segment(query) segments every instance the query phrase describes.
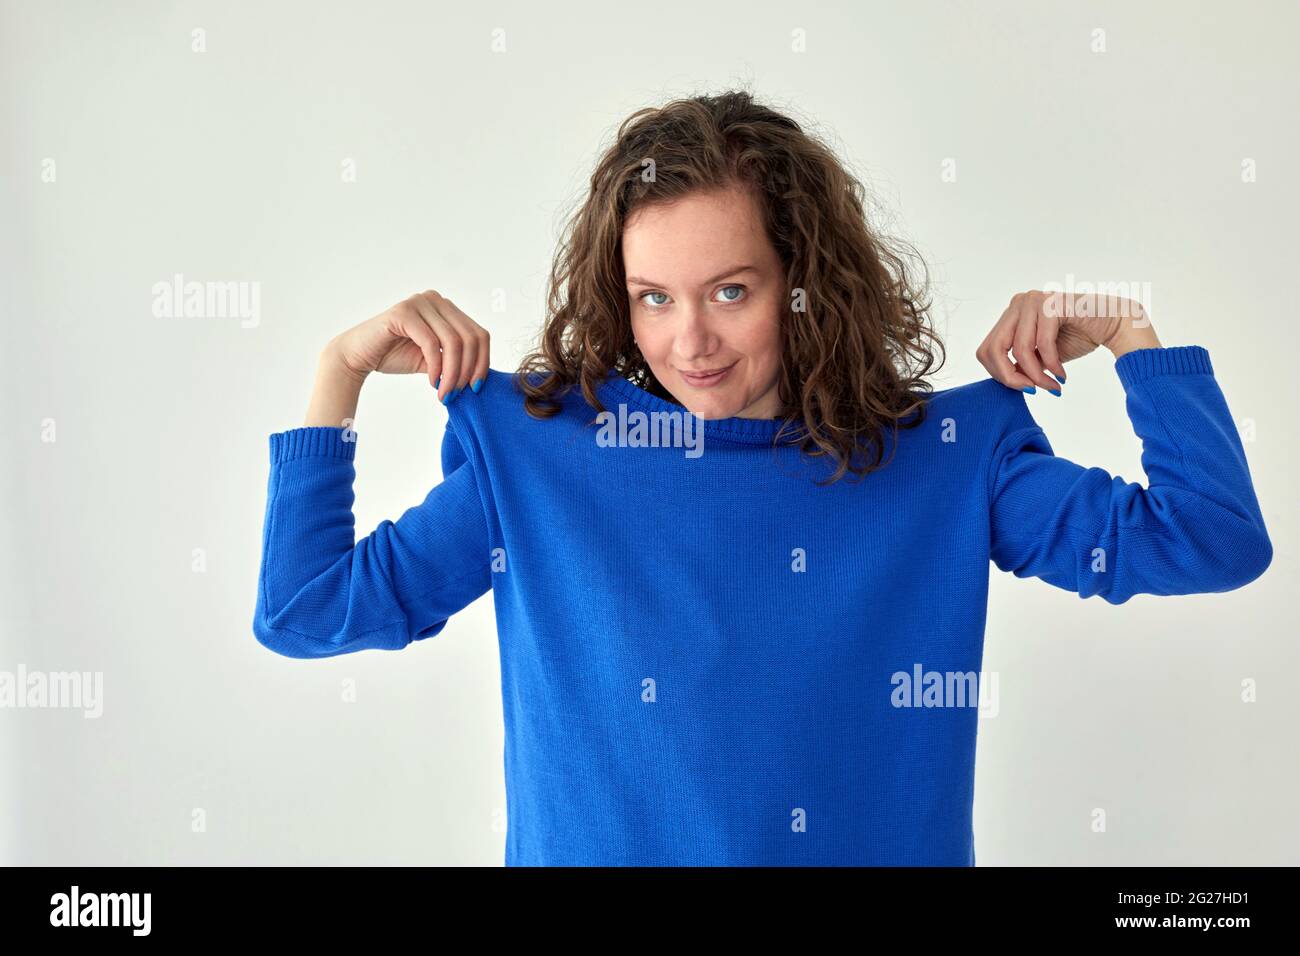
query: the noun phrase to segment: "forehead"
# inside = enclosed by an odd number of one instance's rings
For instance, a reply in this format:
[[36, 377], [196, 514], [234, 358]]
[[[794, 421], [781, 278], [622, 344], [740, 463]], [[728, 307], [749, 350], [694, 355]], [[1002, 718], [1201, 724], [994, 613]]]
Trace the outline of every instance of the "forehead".
[[689, 282], [692, 278], [711, 276], [737, 261], [763, 262], [767, 258], [763, 253], [766, 242], [756, 200], [748, 193], [730, 190], [724, 192], [692, 194], [672, 202], [643, 206], [630, 215], [623, 232], [622, 248], [625, 272], [665, 280], [671, 279]]

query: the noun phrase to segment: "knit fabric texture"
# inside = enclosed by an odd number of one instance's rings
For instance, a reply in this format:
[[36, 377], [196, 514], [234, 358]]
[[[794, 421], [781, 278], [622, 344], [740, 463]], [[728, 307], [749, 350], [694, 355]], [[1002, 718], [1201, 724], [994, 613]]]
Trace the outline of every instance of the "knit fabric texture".
[[253, 633], [262, 645], [289, 658], [319, 658], [371, 649], [398, 650], [441, 633], [452, 616], [490, 590], [495, 604], [504, 713], [507, 865], [974, 865], [973, 795], [979, 697], [990, 566], [1119, 606], [1134, 596], [1226, 592], [1262, 575], [1273, 555], [1238, 432], [1203, 346], [1131, 350], [1113, 363], [1141, 449], [1147, 486], [1056, 456], [1023, 394], [990, 378], [933, 392], [922, 425], [885, 436], [888, 465], [864, 478], [819, 486], [833, 467], [774, 440], [779, 421], [736, 418], [704, 421], [612, 372], [597, 389], [606, 417], [572, 390], [553, 419], [528, 416], [513, 374], [492, 369], [481, 391], [451, 401], [441, 449], [443, 477], [420, 503], [356, 541], [352, 506], [357, 431], [305, 426], [270, 435], [270, 469]]

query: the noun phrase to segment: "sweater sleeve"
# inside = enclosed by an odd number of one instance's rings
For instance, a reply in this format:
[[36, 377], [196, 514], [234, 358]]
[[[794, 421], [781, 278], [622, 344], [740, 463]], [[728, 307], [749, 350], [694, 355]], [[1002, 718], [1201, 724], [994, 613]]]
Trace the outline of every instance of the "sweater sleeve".
[[1113, 366], [1125, 390], [1127, 412], [1141, 444], [1146, 486], [1056, 457], [1042, 429], [1031, 418], [1022, 393], [1014, 392], [1012, 422], [993, 452], [989, 477], [991, 559], [997, 567], [1021, 577], [1034, 576], [1086, 598], [1097, 594], [1111, 604], [1122, 604], [1135, 594], [1170, 595], [1230, 591], [1258, 578], [1271, 563], [1272, 547], [1255, 494], [1240, 437], [1203, 346], [1135, 349], [1120, 356]]
[[270, 435], [270, 470], [262, 543], [262, 554], [253, 630], [260, 644], [282, 655], [298, 658], [326, 657], [368, 649], [396, 650], [441, 632], [449, 618], [491, 588], [488, 536], [475, 475], [469, 463], [448, 454], [449, 432], [444, 438], [443, 462], [460, 461], [421, 502], [405, 511], [396, 522], [384, 519], [371, 534], [354, 543], [353, 484], [357, 432], [340, 428], [307, 426]]

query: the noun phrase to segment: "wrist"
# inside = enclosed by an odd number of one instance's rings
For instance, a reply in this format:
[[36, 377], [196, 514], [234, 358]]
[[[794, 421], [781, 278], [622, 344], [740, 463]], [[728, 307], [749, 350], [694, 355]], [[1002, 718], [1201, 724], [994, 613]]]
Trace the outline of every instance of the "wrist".
[[348, 428], [355, 418], [360, 394], [366, 373], [357, 373], [344, 362], [335, 344], [331, 342], [320, 352], [315, 381], [304, 424], [308, 426]]
[[318, 375], [355, 384], [359, 387], [363, 384], [369, 373], [368, 371], [358, 371], [350, 366], [345, 360], [339, 342], [336, 338], [330, 340], [322, 349], [318, 357]]
[[1138, 304], [1136, 316], [1126, 316], [1121, 319], [1119, 326], [1112, 336], [1103, 343], [1117, 359], [1124, 354], [1138, 349], [1163, 347], [1158, 338], [1146, 312]]

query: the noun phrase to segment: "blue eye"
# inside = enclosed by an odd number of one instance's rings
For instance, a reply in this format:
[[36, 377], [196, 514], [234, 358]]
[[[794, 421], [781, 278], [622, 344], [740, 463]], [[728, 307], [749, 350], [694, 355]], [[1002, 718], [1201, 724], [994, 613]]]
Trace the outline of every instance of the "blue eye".
[[[639, 295], [639, 300], [644, 303], [646, 307], [656, 311], [666, 306], [668, 297], [665, 293], [654, 291], [649, 291]], [[744, 296], [748, 292], [743, 285], [728, 285], [719, 290], [725, 294], [725, 290], [736, 290], [738, 294], [733, 297], [729, 296], [719, 301], [725, 304], [735, 303], [743, 300]], [[665, 302], [657, 302], [649, 300], [650, 296], [662, 297]]]

